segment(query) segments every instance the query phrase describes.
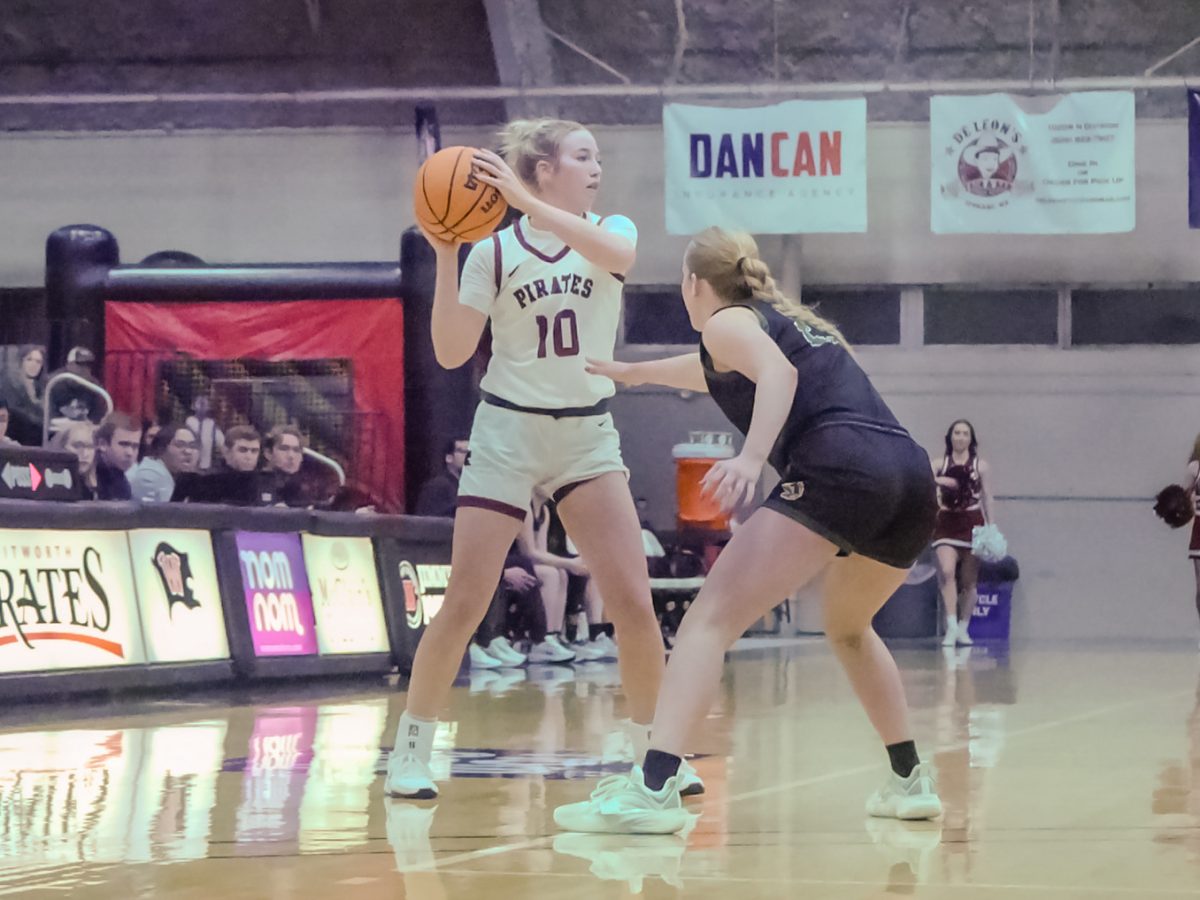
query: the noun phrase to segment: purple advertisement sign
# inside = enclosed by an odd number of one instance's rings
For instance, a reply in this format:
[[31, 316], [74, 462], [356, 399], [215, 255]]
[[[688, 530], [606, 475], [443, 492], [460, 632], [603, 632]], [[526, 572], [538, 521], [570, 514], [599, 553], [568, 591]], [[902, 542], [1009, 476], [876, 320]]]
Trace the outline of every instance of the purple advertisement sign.
[[312, 601], [299, 535], [246, 532], [236, 532], [236, 540], [242, 581], [256, 656], [285, 656], [315, 654], [317, 649]]

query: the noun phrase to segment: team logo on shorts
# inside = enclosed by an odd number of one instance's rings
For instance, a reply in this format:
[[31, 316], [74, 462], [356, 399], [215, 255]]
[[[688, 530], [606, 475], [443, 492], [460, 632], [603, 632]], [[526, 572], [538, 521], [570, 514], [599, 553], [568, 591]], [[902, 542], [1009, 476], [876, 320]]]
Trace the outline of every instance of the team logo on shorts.
[[805, 489], [805, 483], [802, 481], [786, 482], [781, 484], [781, 498], [787, 501], [794, 501], [799, 499], [804, 495]]

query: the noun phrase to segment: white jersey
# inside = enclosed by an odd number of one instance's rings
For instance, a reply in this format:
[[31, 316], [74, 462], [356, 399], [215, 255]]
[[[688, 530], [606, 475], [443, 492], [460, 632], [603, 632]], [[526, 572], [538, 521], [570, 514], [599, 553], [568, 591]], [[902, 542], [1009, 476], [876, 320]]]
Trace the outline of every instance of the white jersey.
[[[511, 226], [476, 244], [470, 252], [461, 277], [460, 302], [490, 316], [493, 354], [480, 388], [508, 402], [537, 409], [554, 409], [591, 406], [615, 393], [612, 380], [585, 372], [586, 359], [612, 360], [614, 351], [624, 278], [596, 266], [552, 233], [531, 228], [524, 215]], [[636, 245], [637, 229], [626, 216], [600, 217], [589, 213], [588, 218], [605, 230], [626, 237]]]

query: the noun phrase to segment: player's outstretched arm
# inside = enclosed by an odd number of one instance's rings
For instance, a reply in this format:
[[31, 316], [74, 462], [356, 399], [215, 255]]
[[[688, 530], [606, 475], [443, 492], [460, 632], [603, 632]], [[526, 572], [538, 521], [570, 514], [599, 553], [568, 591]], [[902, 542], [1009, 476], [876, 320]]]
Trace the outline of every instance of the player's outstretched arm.
[[656, 360], [633, 363], [588, 359], [586, 370], [591, 374], [600, 375], [630, 386], [653, 384], [703, 393], [708, 391], [698, 351], [688, 354]]
[[431, 313], [431, 337], [437, 362], [445, 369], [459, 368], [474, 355], [487, 318], [486, 314], [459, 302], [458, 244], [437, 239], [421, 228], [436, 254], [436, 278], [434, 300]]

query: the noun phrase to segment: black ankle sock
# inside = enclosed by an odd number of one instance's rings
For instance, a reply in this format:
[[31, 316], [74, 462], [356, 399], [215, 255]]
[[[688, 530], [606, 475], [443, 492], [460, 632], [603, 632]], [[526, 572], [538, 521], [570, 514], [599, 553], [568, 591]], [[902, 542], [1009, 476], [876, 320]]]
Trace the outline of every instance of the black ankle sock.
[[920, 762], [914, 741], [910, 740], [886, 746], [892, 769], [900, 778], [907, 778]]
[[682, 761], [681, 757], [653, 749], [648, 749], [643, 766], [644, 780], [647, 787], [654, 791], [661, 790], [667, 780], [677, 774]]
[[612, 638], [614, 634], [613, 624], [609, 623], [594, 625], [589, 625], [589, 640], [594, 641], [600, 634], [604, 634]]

